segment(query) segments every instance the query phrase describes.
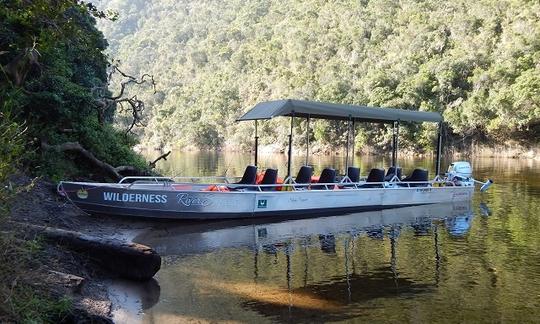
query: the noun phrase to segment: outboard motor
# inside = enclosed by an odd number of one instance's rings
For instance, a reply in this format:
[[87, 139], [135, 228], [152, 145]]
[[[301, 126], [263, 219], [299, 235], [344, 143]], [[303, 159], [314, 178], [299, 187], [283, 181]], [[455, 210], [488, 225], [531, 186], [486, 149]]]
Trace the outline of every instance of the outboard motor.
[[465, 161], [459, 161], [451, 163], [448, 169], [447, 175], [447, 179], [453, 182], [457, 185], [473, 185], [472, 172], [472, 167], [470, 163]]
[[478, 181], [472, 178], [472, 168], [469, 162], [463, 161], [459, 161], [451, 163], [446, 174], [447, 180], [452, 182], [456, 185], [461, 186], [472, 186], [477, 183], [482, 185], [480, 189], [481, 192], [485, 192], [493, 184], [493, 180], [489, 179], [485, 182]]
[[447, 175], [449, 180], [455, 180], [453, 179], [462, 180], [468, 180], [472, 175], [472, 168], [469, 162], [464, 161], [460, 161], [458, 162], [454, 162], [450, 164]]

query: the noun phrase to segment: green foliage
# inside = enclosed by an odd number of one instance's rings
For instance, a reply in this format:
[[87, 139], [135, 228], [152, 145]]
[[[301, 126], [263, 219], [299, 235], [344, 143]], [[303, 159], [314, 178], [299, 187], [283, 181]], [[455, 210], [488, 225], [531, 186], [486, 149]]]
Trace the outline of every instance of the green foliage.
[[[27, 137], [33, 140], [26, 147], [25, 165], [37, 174], [45, 174], [57, 179], [78, 176], [90, 173], [90, 166], [76, 157], [40, 150], [42, 140], [52, 145], [76, 141], [89, 150], [99, 159], [113, 165], [133, 165], [145, 169], [145, 162], [130, 149], [136, 142], [134, 138], [115, 128], [110, 124], [114, 108], [104, 113], [107, 120], [103, 120], [96, 89], [106, 89], [108, 61], [104, 51], [108, 45], [101, 32], [96, 29], [94, 17], [103, 18], [114, 18], [114, 13], [100, 11], [93, 5], [79, 0], [39, 0], [28, 2], [13, 0], [5, 0], [0, 7], [0, 84], [0, 97], [4, 103], [1, 113], [17, 124], [27, 127]], [[0, 150], [16, 155], [21, 153], [20, 147], [15, 151], [12, 146], [20, 143], [0, 143]], [[0, 168], [11, 164], [7, 159], [2, 159]], [[0, 141], [9, 139], [3, 136]]]
[[4, 182], [9, 174], [10, 174], [17, 168], [21, 155], [23, 154], [25, 142], [25, 129], [14, 120], [8, 108], [9, 101], [4, 101], [2, 111], [0, 111], [0, 183]]
[[[441, 112], [450, 126], [449, 134], [456, 137], [489, 137], [502, 141], [529, 137], [526, 142], [537, 142], [540, 116], [539, 96], [540, 60], [540, 3], [522, 0], [487, 1], [439, 0], [417, 1], [411, 0], [337, 1], [218, 1], [214, 0], [186, 1], [102, 0], [99, 5], [119, 12], [117, 22], [100, 21], [100, 26], [111, 44], [111, 53], [120, 59], [128, 72], [135, 74], [146, 71], [156, 76], [159, 83], [158, 96], [143, 95], [150, 112], [149, 125], [143, 131], [143, 141], [159, 147], [164, 144], [205, 147], [226, 145], [232, 142], [242, 145], [251, 142], [252, 125], [234, 123], [235, 118], [258, 102], [271, 99], [295, 98]], [[404, 146], [419, 150], [431, 150], [435, 145], [435, 127], [404, 125]], [[321, 122], [315, 125], [315, 139], [321, 143], [342, 144], [346, 125]], [[386, 149], [391, 140], [386, 126], [360, 126], [366, 144]], [[262, 142], [282, 142], [288, 131], [287, 122], [271, 123], [269, 133], [261, 125]]]
[[2, 301], [0, 305], [0, 321], [31, 323], [54, 323], [63, 322], [70, 314], [72, 307], [72, 301], [66, 297], [54, 297], [37, 284], [38, 277], [42, 275], [39, 271], [35, 273], [39, 266], [38, 260], [43, 252], [43, 243], [40, 237], [23, 241], [12, 233], [4, 233], [0, 237], [0, 273], [2, 277], [0, 284], [0, 297]]
[[8, 203], [11, 196], [10, 185], [4, 186], [9, 175], [16, 170], [19, 165], [23, 153], [26, 140], [25, 134], [26, 130], [14, 120], [11, 114], [11, 108], [12, 102], [10, 98], [6, 98], [2, 105], [2, 109], [0, 112], [0, 225], [5, 219], [9, 210], [9, 205]]
[[41, 251], [42, 251], [43, 247], [43, 239], [40, 237], [36, 237], [38, 238], [33, 238], [35, 239], [25, 241], [25, 250], [29, 252], [30, 255], [35, 255]]
[[79, 158], [41, 149], [41, 143], [55, 144], [76, 141], [95, 154], [97, 158], [114, 165], [132, 165], [142, 168], [146, 167], [144, 161], [130, 149], [136, 143], [135, 139], [114, 128], [110, 123], [114, 110], [106, 112], [104, 121], [99, 111], [100, 104], [96, 97], [95, 88], [107, 89], [107, 58], [104, 53], [107, 43], [96, 27], [94, 18], [114, 18], [114, 13], [100, 11], [94, 5], [78, 0], [1, 0], [0, 5], [0, 232], [0, 322], [45, 323], [55, 323], [67, 321], [72, 307], [71, 299], [51, 295], [42, 284], [43, 269], [39, 259], [43, 257], [44, 245], [41, 239], [29, 239], [6, 222], [10, 204], [16, 190], [7, 178], [18, 169], [30, 169], [31, 173], [46, 174], [58, 179], [90, 174], [89, 166]]

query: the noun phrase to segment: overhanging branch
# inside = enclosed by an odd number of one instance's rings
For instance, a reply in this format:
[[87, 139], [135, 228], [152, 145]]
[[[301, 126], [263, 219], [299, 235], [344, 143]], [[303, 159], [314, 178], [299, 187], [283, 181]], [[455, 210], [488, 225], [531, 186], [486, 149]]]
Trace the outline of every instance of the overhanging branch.
[[118, 181], [118, 180], [122, 179], [122, 175], [114, 167], [109, 164], [98, 159], [89, 151], [84, 148], [80, 143], [76, 142], [67, 142], [62, 144], [56, 145], [50, 145], [43, 140], [41, 144], [42, 149], [47, 150], [53, 150], [59, 152], [75, 152], [79, 154], [95, 166], [99, 168], [112, 178]]

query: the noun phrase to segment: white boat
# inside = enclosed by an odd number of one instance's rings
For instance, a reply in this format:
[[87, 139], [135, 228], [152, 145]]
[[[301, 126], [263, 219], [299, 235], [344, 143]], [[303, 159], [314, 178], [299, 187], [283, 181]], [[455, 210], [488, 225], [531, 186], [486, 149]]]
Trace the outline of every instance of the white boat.
[[[475, 189], [475, 183], [482, 183], [482, 190], [486, 190], [493, 181], [479, 182], [473, 178], [471, 164], [463, 161], [452, 163], [446, 175], [440, 175], [442, 117], [439, 113], [412, 111], [397, 109], [332, 104], [295, 100], [282, 100], [259, 103], [238, 120], [255, 120], [255, 166], [248, 166], [242, 179], [222, 177], [203, 178], [199, 177], [127, 177], [116, 183], [60, 182], [57, 190], [85, 212], [116, 215], [184, 219], [211, 219], [265, 217], [271, 216], [336, 214], [348, 212], [471, 200]], [[367, 177], [359, 178], [359, 169], [348, 165], [354, 165], [354, 144], [350, 161], [348, 144], [345, 175], [337, 176], [334, 169], [324, 169], [318, 182], [311, 182], [312, 171], [306, 166], [301, 168], [297, 177], [293, 177], [291, 172], [293, 119], [299, 117], [312, 118], [322, 118], [348, 121], [349, 129], [347, 138], [354, 137], [354, 125], [358, 122], [392, 123], [394, 127], [392, 170], [389, 175], [378, 169], [372, 169]], [[437, 153], [436, 176], [429, 180], [427, 170], [416, 169], [409, 177], [403, 178], [397, 164], [399, 125], [400, 121], [417, 122], [439, 122], [439, 136]], [[291, 116], [291, 132], [289, 136], [288, 167], [284, 183], [277, 183], [277, 170], [267, 169], [261, 183], [256, 183], [257, 148], [258, 144], [257, 121], [279, 116]]]

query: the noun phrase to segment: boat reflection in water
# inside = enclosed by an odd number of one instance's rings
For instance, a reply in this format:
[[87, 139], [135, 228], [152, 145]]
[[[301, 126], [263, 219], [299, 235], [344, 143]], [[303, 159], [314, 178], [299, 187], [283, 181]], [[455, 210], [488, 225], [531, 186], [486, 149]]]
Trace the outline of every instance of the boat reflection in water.
[[164, 224], [138, 235], [133, 241], [151, 246], [163, 256], [170, 255], [198, 254], [218, 249], [240, 247], [252, 247], [258, 250], [272, 250], [273, 244], [277, 247], [284, 245], [289, 240], [319, 235], [323, 249], [333, 241], [332, 237], [337, 234], [346, 233], [357, 235], [364, 233], [370, 237], [383, 239], [383, 231], [385, 227], [407, 225], [413, 227], [418, 234], [431, 228], [432, 220], [443, 220], [450, 233], [462, 236], [468, 229], [472, 218], [471, 206], [469, 201], [460, 203], [434, 204], [357, 213], [336, 216], [280, 221], [274, 217], [274, 223], [268, 223], [269, 219], [259, 220], [239, 220], [210, 222], [182, 223], [176, 226]]
[[[174, 225], [162, 224], [137, 236], [134, 241], [151, 246], [164, 256], [164, 265], [158, 276], [161, 287], [161, 301], [145, 313], [153, 320], [191, 320], [212, 321], [227, 320], [250, 321], [265, 319], [283, 322], [312, 322], [342, 320], [360, 317], [367, 309], [380, 306], [372, 305], [373, 301], [388, 298], [411, 298], [421, 295], [428, 295], [438, 287], [441, 265], [441, 231], [445, 231], [450, 239], [460, 239], [468, 232], [473, 216], [470, 201], [457, 204], [437, 204], [367, 212], [338, 216], [268, 222], [268, 220], [242, 220]], [[428, 251], [427, 255], [411, 255], [418, 247], [414, 246], [398, 254], [398, 241], [401, 235], [407, 235], [406, 245], [415, 240], [422, 240], [420, 253]], [[414, 264], [415, 269], [399, 267], [401, 254], [410, 259], [407, 264]]]

